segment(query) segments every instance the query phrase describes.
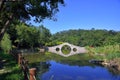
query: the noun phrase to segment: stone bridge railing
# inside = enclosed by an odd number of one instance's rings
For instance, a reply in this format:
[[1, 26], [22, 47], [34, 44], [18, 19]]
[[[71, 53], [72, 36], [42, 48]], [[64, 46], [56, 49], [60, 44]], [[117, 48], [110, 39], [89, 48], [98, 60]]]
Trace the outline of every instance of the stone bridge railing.
[[[48, 47], [48, 52], [50, 52], [58, 54], [62, 56], [67, 57], [73, 55], [82, 53], [86, 53], [88, 51], [84, 48], [86, 47], [82, 47], [76, 46], [68, 43], [64, 43], [56, 46], [50, 47]], [[69, 54], [64, 54], [61, 49], [63, 49], [61, 48], [65, 45], [66, 45], [70, 47], [71, 49]]]

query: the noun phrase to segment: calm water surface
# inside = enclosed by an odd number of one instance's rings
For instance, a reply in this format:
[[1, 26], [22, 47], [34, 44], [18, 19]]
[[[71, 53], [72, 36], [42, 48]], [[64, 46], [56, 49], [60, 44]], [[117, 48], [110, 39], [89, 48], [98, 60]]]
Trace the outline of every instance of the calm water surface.
[[[81, 60], [81, 57], [79, 56], [77, 56], [69, 58], [65, 59], [60, 57], [56, 58], [58, 56], [55, 56], [53, 57], [57, 59], [54, 59], [49, 57], [46, 57], [47, 59], [43, 59], [43, 57], [41, 58], [42, 60], [37, 60], [38, 55], [34, 58], [35, 60], [36, 58], [37, 62], [32, 62], [32, 67], [36, 67], [37, 68], [37, 72], [38, 80], [120, 80], [120, 74], [119, 72], [115, 72], [112, 70], [98, 65], [94, 65], [88, 62], [88, 60]], [[27, 58], [30, 59], [31, 59], [31, 57]], [[76, 57], [76, 59], [74, 58]], [[84, 58], [86, 58], [85, 56]], [[51, 58], [49, 59], [47, 58]], [[82, 57], [83, 59], [83, 56]]]

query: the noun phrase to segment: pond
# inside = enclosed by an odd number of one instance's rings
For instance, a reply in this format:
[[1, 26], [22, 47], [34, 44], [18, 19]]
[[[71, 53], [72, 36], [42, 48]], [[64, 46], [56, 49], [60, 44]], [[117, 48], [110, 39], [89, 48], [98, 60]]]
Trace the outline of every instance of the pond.
[[72, 56], [65, 58], [67, 57], [62, 57], [58, 55], [54, 54], [46, 54], [48, 55], [42, 54], [31, 54], [29, 55], [25, 55], [25, 57], [30, 63], [30, 67], [36, 67], [37, 69], [37, 76], [38, 80], [120, 80], [120, 72], [115, 72], [114, 70], [110, 69], [104, 67], [99, 65], [95, 65], [91, 63], [89, 63], [89, 59], [90, 59], [94, 58], [87, 55], [81, 54]]

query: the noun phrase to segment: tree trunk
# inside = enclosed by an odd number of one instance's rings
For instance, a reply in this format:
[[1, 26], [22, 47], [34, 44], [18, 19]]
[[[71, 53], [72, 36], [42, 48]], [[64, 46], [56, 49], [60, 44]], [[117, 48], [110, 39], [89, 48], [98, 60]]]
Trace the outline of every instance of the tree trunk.
[[13, 16], [13, 14], [9, 16], [9, 19], [8, 19], [3, 27], [0, 31], [0, 41], [1, 41], [4, 35], [4, 34], [8, 27], [11, 20], [12, 20]]
[[0, 12], [2, 9], [4, 4], [4, 0], [0, 0]]

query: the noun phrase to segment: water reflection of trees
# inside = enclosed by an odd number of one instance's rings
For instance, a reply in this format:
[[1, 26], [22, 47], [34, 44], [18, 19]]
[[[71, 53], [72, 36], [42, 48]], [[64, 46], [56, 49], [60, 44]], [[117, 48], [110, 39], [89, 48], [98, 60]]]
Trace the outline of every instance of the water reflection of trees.
[[46, 72], [50, 69], [48, 68], [52, 65], [48, 62], [40, 62], [38, 67], [38, 71], [40, 72], [37, 73], [41, 74]]
[[30, 67], [36, 67], [37, 71], [37, 78], [38, 78], [44, 73], [49, 71], [49, 67], [52, 65], [48, 62], [38, 62], [36, 63], [32, 63], [31, 62]]
[[85, 66], [92, 66], [90, 67], [94, 66], [96, 66], [90, 63], [86, 60], [61, 60], [59, 61], [55, 61], [61, 63], [62, 64], [66, 64], [70, 66], [82, 66], [80, 67]]

